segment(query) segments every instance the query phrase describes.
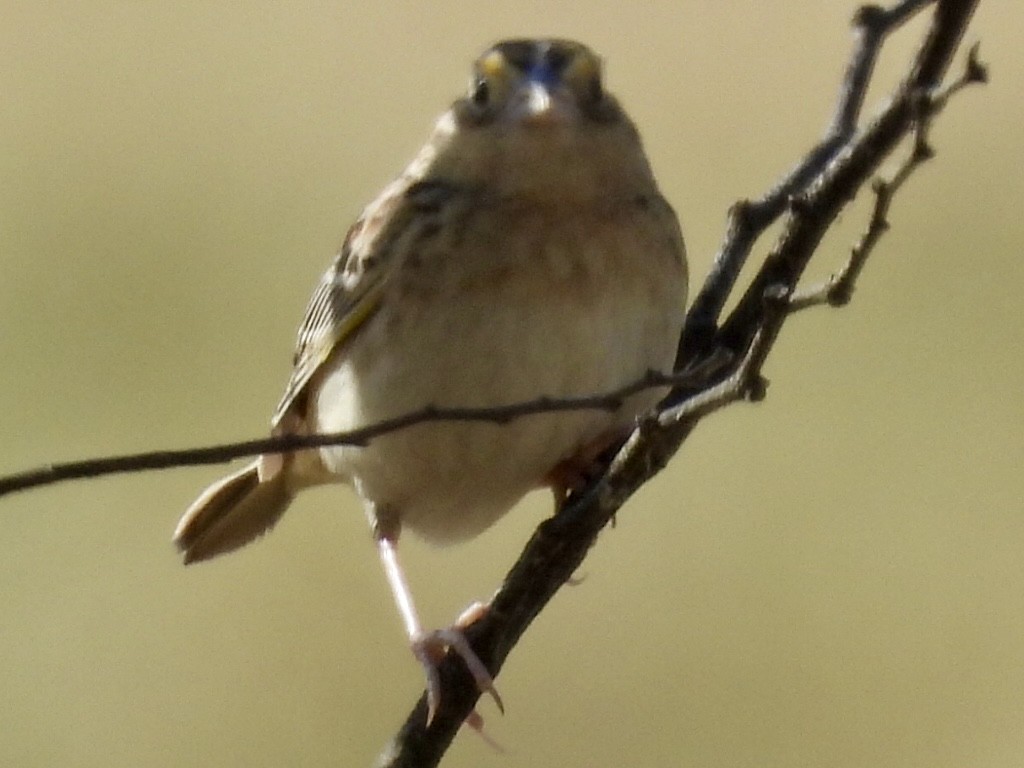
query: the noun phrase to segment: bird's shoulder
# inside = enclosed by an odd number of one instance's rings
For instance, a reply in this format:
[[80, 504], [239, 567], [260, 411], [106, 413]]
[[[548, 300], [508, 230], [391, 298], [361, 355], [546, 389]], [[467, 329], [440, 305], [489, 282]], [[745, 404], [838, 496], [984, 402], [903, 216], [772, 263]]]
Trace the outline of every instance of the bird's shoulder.
[[436, 226], [436, 220], [453, 202], [465, 196], [460, 186], [446, 180], [405, 174], [387, 186], [363, 211], [349, 229], [334, 259], [319, 281], [308, 303], [298, 330], [291, 376], [271, 421], [274, 431], [292, 431], [289, 415], [302, 413], [305, 392], [310, 381], [329, 356], [351, 339], [376, 311], [385, 288], [396, 267], [408, 238], [414, 238], [420, 230]]

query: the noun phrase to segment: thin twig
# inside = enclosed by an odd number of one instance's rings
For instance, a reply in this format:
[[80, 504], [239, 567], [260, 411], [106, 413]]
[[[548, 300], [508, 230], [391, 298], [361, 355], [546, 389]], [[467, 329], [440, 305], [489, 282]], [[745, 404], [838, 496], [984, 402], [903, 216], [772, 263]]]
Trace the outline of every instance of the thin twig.
[[877, 179], [871, 184], [875, 199], [869, 222], [863, 234], [851, 251], [850, 257], [840, 270], [818, 285], [795, 292], [790, 301], [789, 308], [790, 313], [822, 305], [841, 307], [850, 302], [858, 279], [870, 255], [889, 228], [888, 213], [896, 193], [919, 167], [935, 156], [927, 138], [933, 121], [948, 103], [950, 97], [968, 85], [986, 82], [988, 73], [978, 58], [979, 45], [975, 43], [969, 51], [967, 63], [961, 76], [930, 97], [921, 96], [917, 106], [919, 112], [912, 148], [889, 181]]
[[91, 478], [113, 474], [223, 463], [244, 456], [293, 452], [297, 450], [337, 445], [364, 446], [373, 439], [389, 433], [426, 423], [481, 422], [500, 425], [531, 415], [560, 412], [595, 410], [614, 411], [622, 407], [624, 399], [644, 391], [682, 386], [699, 389], [728, 362], [729, 356], [723, 353], [707, 357], [678, 372], [669, 374], [653, 371], [622, 387], [602, 393], [584, 396], [563, 398], [545, 397], [493, 407], [442, 407], [430, 406], [348, 431], [302, 435], [283, 435], [204, 447], [136, 453], [51, 464], [0, 478], [0, 497], [16, 492], [69, 480]]
[[702, 288], [692, 304], [680, 342], [676, 361], [686, 360], [711, 346], [722, 310], [755, 243], [768, 227], [786, 212], [787, 203], [793, 195], [804, 189], [836, 158], [855, 132], [880, 49], [887, 36], [933, 0], [906, 0], [887, 10], [873, 5], [862, 6], [854, 16], [855, 46], [845, 71], [832, 117], [821, 140], [770, 190], [759, 199], [739, 201], [730, 209], [723, 243]]

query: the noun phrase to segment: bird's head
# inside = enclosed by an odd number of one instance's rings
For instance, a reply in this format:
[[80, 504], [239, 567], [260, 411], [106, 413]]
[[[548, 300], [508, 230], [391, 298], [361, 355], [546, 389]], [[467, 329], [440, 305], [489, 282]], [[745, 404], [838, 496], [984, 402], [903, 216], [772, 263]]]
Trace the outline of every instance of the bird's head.
[[516, 39], [499, 42], [486, 50], [474, 63], [469, 90], [439, 119], [435, 132], [421, 159], [420, 170], [468, 183], [483, 183], [497, 188], [498, 193], [551, 195], [600, 194], [602, 189], [631, 188], [653, 184], [637, 131], [616, 100], [603, 86], [601, 59], [585, 45], [564, 39]]

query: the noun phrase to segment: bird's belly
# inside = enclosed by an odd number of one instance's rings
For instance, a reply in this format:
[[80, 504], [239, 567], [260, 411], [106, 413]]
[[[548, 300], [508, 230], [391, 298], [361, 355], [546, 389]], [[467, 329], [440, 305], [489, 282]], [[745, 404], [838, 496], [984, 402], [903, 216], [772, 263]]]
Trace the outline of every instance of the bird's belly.
[[[667, 370], [672, 364], [681, 321], [685, 276], [667, 264], [677, 253], [654, 254], [664, 262], [644, 265], [669, 278], [656, 280], [629, 264], [622, 270], [596, 270], [593, 260], [558, 272], [516, 270], [477, 275], [475, 282], [443, 282], [435, 291], [417, 296], [415, 285], [401, 302], [386, 295], [378, 312], [328, 364], [314, 392], [317, 431], [347, 430], [431, 406], [492, 407], [548, 397], [585, 396], [607, 392], [639, 379], [650, 369]], [[384, 512], [429, 540], [444, 542], [469, 538], [491, 525], [526, 493], [539, 486], [559, 461], [569, 458], [609, 431], [628, 426], [637, 415], [654, 404], [663, 392], [651, 391], [630, 398], [617, 410], [593, 410], [530, 415], [502, 423], [424, 423], [378, 437], [364, 447], [322, 448], [320, 457], [328, 471], [348, 479], [367, 503], [371, 514]]]

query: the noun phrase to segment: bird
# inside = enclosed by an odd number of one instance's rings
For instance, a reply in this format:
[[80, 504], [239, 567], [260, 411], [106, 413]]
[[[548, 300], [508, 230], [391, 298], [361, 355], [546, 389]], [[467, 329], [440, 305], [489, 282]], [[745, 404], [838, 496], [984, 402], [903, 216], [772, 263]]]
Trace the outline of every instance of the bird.
[[[432, 407], [494, 408], [545, 398], [580, 397], [608, 392], [672, 368], [683, 319], [689, 275], [679, 219], [657, 185], [637, 128], [604, 83], [602, 58], [582, 43], [556, 37], [497, 41], [476, 58], [467, 91], [439, 117], [427, 141], [404, 171], [362, 211], [315, 289], [299, 328], [291, 375], [271, 421], [271, 435], [307, 435], [347, 431]], [[461, 422], [432, 420], [382, 434], [363, 445], [332, 445], [280, 454], [265, 454], [207, 488], [181, 517], [172, 538], [188, 564], [237, 549], [272, 529], [299, 491], [331, 482], [349, 486], [361, 501], [412, 650], [426, 676], [429, 722], [440, 704], [438, 664], [448, 651], [461, 656], [479, 687], [503, 707], [489, 672], [467, 643], [463, 631], [479, 610], [442, 630], [424, 630], [398, 556], [399, 534], [408, 529], [433, 544], [453, 544], [479, 535], [536, 488], [552, 489], [556, 515], [570, 491], [584, 481], [598, 456], [628, 436], [638, 417], [653, 408], [667, 390], [651, 388], [622, 399], [617, 408], [536, 413], [511, 420]]]

